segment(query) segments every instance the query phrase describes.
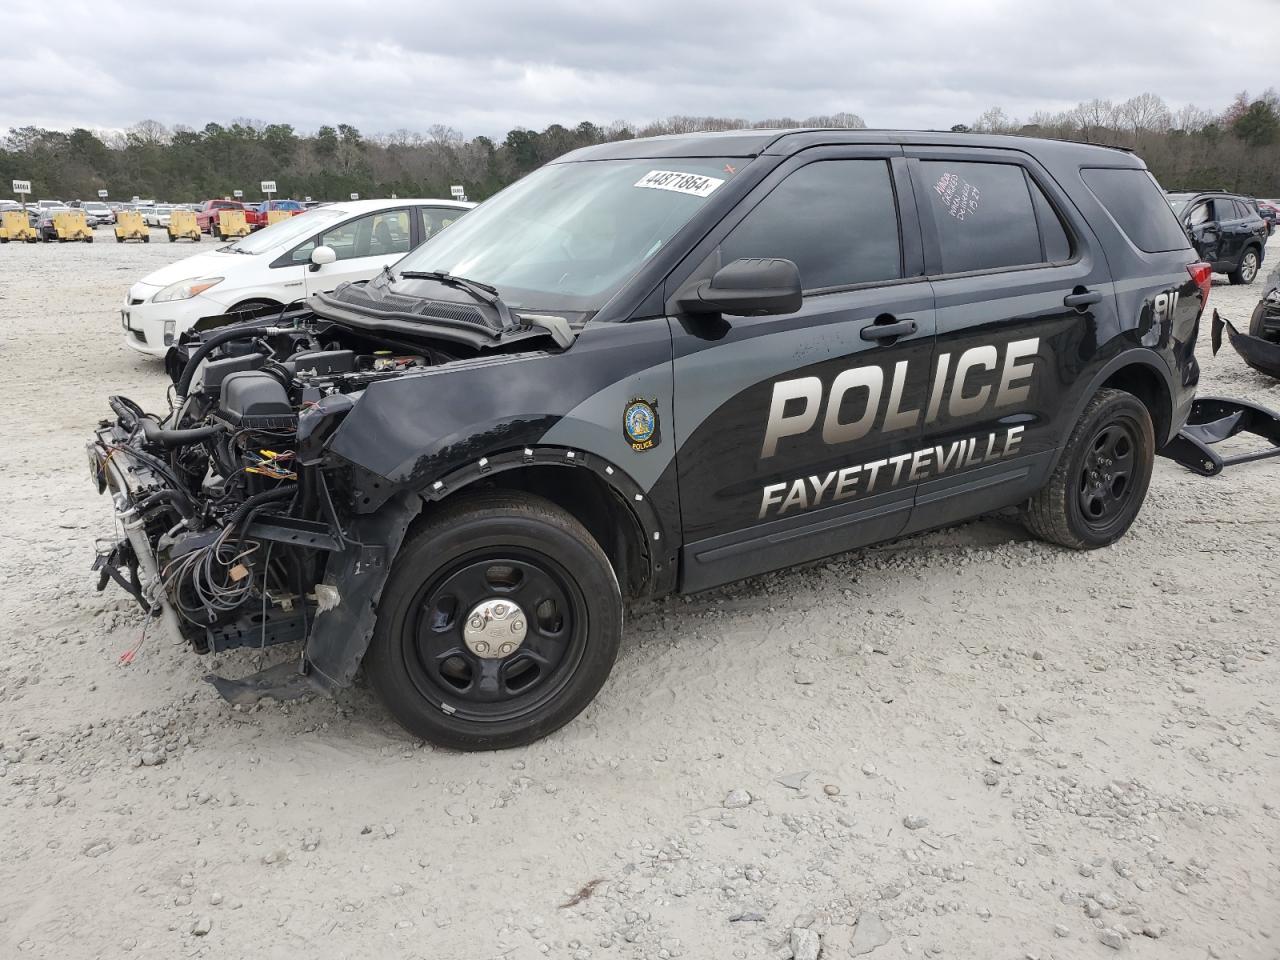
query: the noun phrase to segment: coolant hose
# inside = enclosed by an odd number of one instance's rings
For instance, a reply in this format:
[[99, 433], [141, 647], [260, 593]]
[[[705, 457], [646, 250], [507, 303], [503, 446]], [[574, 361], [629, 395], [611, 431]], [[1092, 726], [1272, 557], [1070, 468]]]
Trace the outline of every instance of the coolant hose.
[[211, 438], [227, 429], [226, 425], [222, 423], [201, 427], [182, 429], [168, 429], [160, 426], [152, 420], [145, 419], [141, 421], [144, 437], [148, 443], [156, 443], [167, 448], [177, 447], [201, 442]]
[[270, 322], [247, 327], [237, 327], [211, 333], [192, 354], [185, 365], [181, 376], [176, 383], [175, 390], [179, 405], [185, 398], [196, 370], [200, 363], [213, 349], [227, 342], [239, 339], [251, 339], [272, 328]]

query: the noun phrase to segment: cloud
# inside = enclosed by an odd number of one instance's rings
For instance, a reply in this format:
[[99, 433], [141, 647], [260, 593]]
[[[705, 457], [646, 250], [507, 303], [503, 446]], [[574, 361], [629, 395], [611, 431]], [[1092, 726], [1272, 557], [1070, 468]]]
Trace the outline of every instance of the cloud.
[[1267, 44], [1258, 42], [1274, 0], [1238, 0], [1220, 25], [1189, 0], [966, 0], [801, 0], [537, 2], [477, 0], [461, 5], [390, 0], [358, 6], [333, 0], [263, 4], [231, 0], [211, 4], [47, 0], [6, 11], [7, 33], [21, 42], [0, 44], [0, 75], [5, 77], [0, 126], [123, 128], [144, 118], [192, 126], [246, 116], [312, 130], [324, 123], [350, 122], [367, 134], [448, 124], [468, 135], [502, 136], [511, 127], [624, 119], [639, 122], [675, 114], [760, 118], [856, 112], [872, 126], [945, 128], [999, 104], [1011, 117], [1061, 108], [1095, 97], [1120, 100], [1144, 91], [1156, 92], [1175, 108], [1189, 102], [1218, 110], [1241, 88], [1260, 89], [1275, 75]]

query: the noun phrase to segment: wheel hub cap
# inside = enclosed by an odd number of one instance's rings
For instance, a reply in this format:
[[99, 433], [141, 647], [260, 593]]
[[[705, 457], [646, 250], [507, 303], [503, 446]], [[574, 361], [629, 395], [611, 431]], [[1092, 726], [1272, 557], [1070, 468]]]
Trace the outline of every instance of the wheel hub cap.
[[510, 600], [494, 598], [482, 602], [475, 606], [467, 616], [463, 631], [464, 642], [472, 653], [483, 659], [498, 659], [509, 656], [519, 649], [525, 638], [527, 629], [527, 620], [521, 608]]

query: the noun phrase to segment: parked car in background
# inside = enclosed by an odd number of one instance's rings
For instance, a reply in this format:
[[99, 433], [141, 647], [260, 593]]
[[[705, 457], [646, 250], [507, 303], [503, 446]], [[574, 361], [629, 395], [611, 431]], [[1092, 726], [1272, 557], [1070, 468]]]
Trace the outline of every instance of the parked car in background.
[[54, 241], [58, 239], [54, 222], [54, 218], [58, 213], [67, 212], [73, 209], [67, 205], [60, 204], [40, 206], [35, 212], [32, 225], [36, 227], [41, 241], [46, 242]]
[[1280, 207], [1273, 202], [1265, 200], [1254, 199], [1252, 202], [1267, 225], [1268, 229], [1268, 238], [1273, 234], [1277, 224], [1277, 220], [1280, 220]]
[[214, 236], [214, 223], [219, 212], [225, 210], [243, 211], [246, 206], [239, 200], [211, 199], [205, 201], [197, 207], [196, 216], [198, 226], [202, 232]]
[[475, 204], [450, 200], [399, 199], [339, 203], [305, 212], [209, 252], [201, 253], [166, 266], [131, 286], [120, 314], [128, 347], [160, 358], [179, 335], [205, 317], [275, 308], [330, 290], [342, 282], [366, 280], [451, 224]]
[[99, 201], [86, 201], [80, 207], [85, 212], [86, 220], [90, 226], [107, 225], [114, 224], [116, 218], [115, 213], [107, 204]]
[[258, 230], [268, 225], [268, 213], [274, 211], [283, 211], [295, 216], [306, 211], [305, 205], [301, 201], [287, 200], [273, 200], [247, 206], [245, 210], [245, 218], [251, 230]]
[[1231, 284], [1248, 284], [1254, 281], [1262, 264], [1268, 232], [1267, 225], [1250, 199], [1239, 195], [1216, 191], [1169, 193], [1166, 197], [1200, 257], [1212, 266], [1214, 272], [1226, 274]]
[[173, 209], [173, 205], [158, 205], [149, 209], [144, 215], [144, 220], [148, 226], [163, 228], [168, 226], [171, 213]]

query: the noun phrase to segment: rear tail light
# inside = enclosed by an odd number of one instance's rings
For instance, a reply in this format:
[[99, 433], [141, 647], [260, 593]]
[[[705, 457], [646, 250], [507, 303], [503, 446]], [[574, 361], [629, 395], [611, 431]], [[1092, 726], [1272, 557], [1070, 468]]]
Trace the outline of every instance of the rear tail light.
[[1211, 287], [1212, 269], [1210, 264], [1203, 262], [1187, 264], [1187, 270], [1191, 278], [1199, 289], [1202, 299], [1202, 309], [1207, 305]]

